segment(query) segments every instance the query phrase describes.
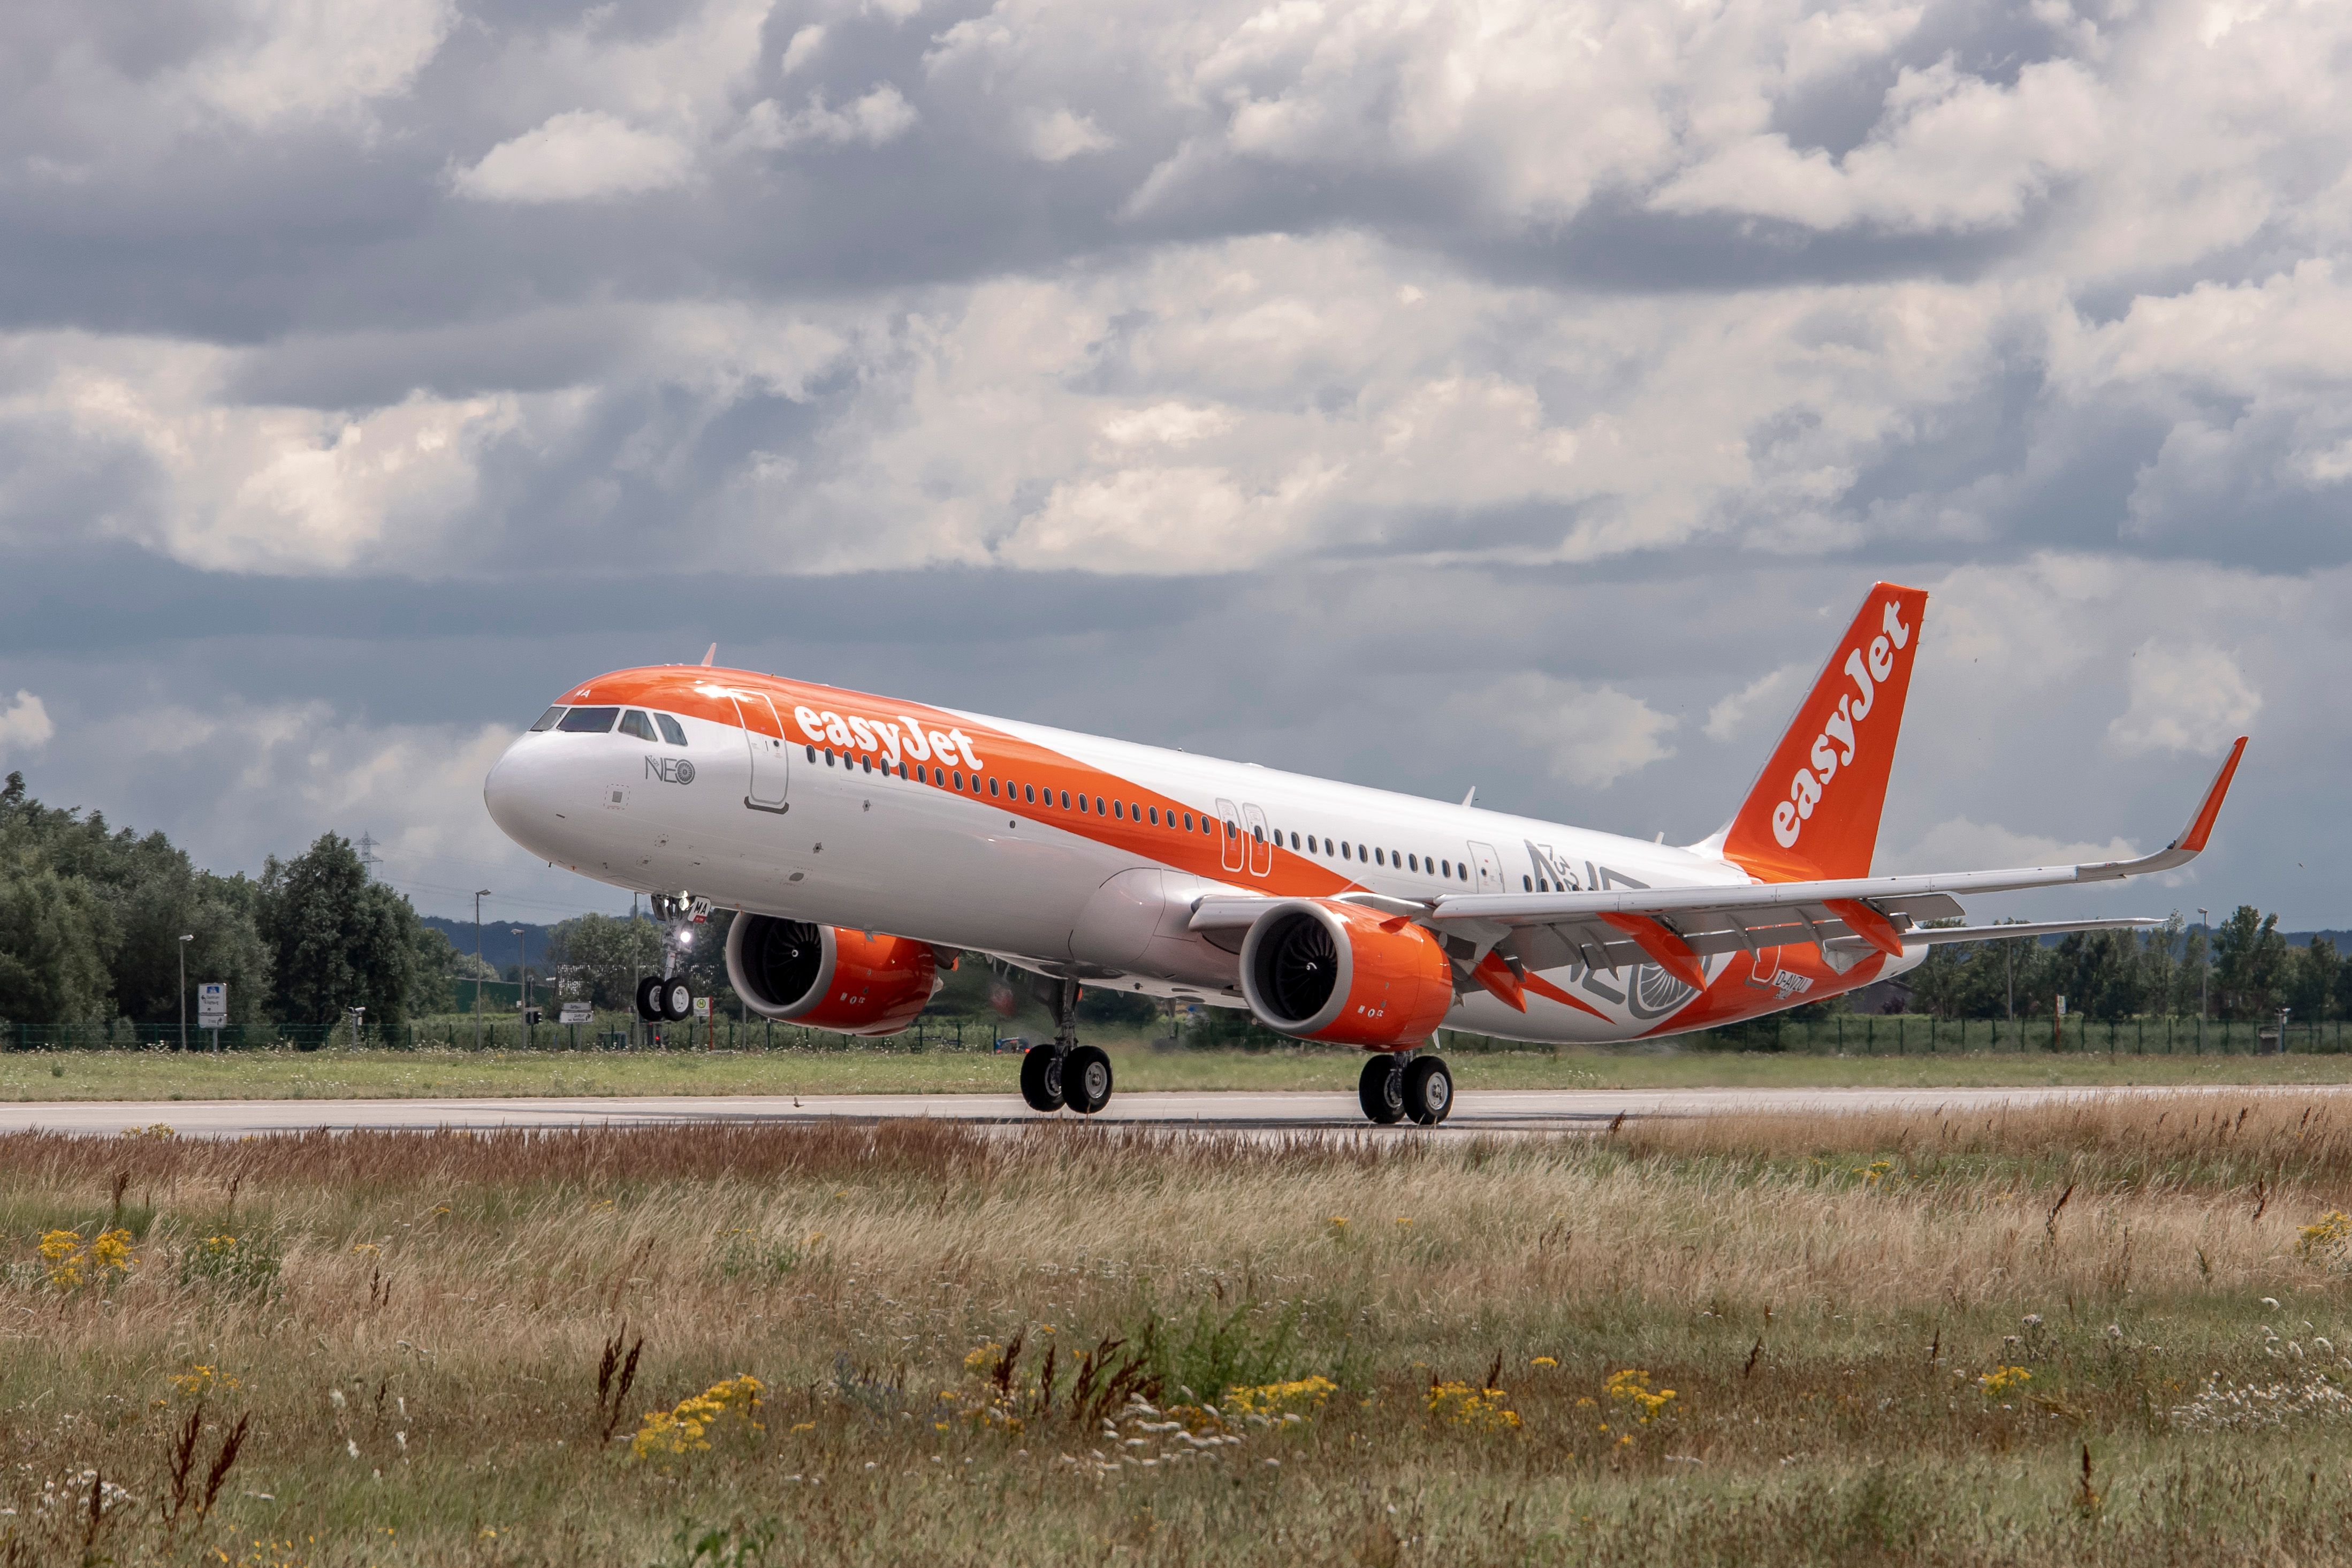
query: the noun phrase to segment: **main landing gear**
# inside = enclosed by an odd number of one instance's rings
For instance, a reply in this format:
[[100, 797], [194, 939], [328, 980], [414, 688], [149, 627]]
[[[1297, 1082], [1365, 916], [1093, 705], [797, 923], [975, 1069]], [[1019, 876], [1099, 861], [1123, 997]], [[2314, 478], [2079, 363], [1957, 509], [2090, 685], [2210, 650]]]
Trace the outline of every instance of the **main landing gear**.
[[693, 1015], [694, 999], [690, 985], [679, 971], [683, 968], [685, 950], [692, 943], [692, 927], [707, 921], [711, 907], [709, 900], [688, 893], [651, 895], [654, 917], [664, 928], [661, 973], [640, 980], [635, 998], [639, 1019], [649, 1024], [683, 1022]]
[[1077, 981], [1066, 978], [1058, 981], [1054, 996], [1057, 1023], [1055, 1039], [1048, 1046], [1033, 1047], [1023, 1057], [1020, 1078], [1024, 1100], [1033, 1110], [1047, 1113], [1066, 1107], [1091, 1116], [1107, 1107], [1113, 1091], [1113, 1071], [1108, 1057], [1098, 1047], [1076, 1044], [1075, 1011], [1079, 989]]
[[1366, 1061], [1359, 1082], [1360, 1103], [1370, 1121], [1385, 1126], [1407, 1120], [1423, 1126], [1433, 1126], [1444, 1121], [1454, 1101], [1451, 1072], [1439, 1056], [1375, 1055]]

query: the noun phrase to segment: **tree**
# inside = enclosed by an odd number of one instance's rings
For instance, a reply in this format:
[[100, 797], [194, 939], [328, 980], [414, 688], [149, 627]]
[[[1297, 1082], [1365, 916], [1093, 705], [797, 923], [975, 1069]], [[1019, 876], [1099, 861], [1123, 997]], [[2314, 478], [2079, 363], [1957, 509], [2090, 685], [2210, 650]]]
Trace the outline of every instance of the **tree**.
[[2223, 1019], [2265, 1018], [2274, 1010], [2285, 971], [2288, 949], [2284, 936], [2278, 932], [2276, 915], [2263, 916], [2251, 905], [2240, 905], [2215, 933], [2213, 984], [2220, 1015]]
[[[635, 1006], [634, 989], [639, 976], [659, 973], [662, 932], [651, 921], [590, 913], [559, 922], [551, 931], [547, 954], [549, 965], [585, 986], [587, 997], [599, 1008], [622, 1011]], [[723, 966], [723, 940], [719, 954]]]
[[2336, 1004], [2343, 963], [2332, 939], [2315, 935], [2306, 946], [2290, 950], [2282, 997], [2296, 1021], [2316, 1023], [2338, 1016]]
[[303, 854], [286, 863], [269, 857], [260, 882], [259, 929], [272, 958], [276, 1010], [282, 1021], [335, 1025], [353, 1006], [364, 1007], [367, 1028], [386, 1034], [404, 1023], [415, 965], [415, 915], [404, 897], [371, 880], [350, 842], [331, 832], [322, 836]]
[[2109, 1021], [2135, 1016], [2141, 1010], [2145, 986], [2135, 938], [2122, 931], [2072, 932], [2058, 942], [2053, 960], [2053, 995], [2066, 994], [2071, 1010], [2081, 1016]]

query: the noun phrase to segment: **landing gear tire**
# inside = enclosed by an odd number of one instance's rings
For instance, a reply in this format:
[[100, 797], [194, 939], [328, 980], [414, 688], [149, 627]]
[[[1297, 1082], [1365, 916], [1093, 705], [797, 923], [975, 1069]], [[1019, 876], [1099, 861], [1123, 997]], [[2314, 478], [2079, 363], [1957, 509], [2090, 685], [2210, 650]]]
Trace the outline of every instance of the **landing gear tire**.
[[1030, 1048], [1023, 1056], [1020, 1071], [1021, 1090], [1025, 1102], [1034, 1110], [1047, 1114], [1061, 1110], [1065, 1103], [1065, 1078], [1066, 1065], [1061, 1053], [1051, 1047]]
[[1367, 1060], [1360, 1079], [1360, 1102], [1366, 1116], [1376, 1124], [1387, 1125], [1398, 1122], [1406, 1115], [1404, 1064], [1393, 1056], [1380, 1053]]
[[658, 997], [663, 1019], [672, 1022], [683, 1021], [692, 1016], [693, 998], [690, 987], [683, 978], [658, 982], [660, 987]]
[[661, 1006], [660, 995], [661, 979], [657, 976], [646, 976], [638, 983], [635, 994], [636, 1014], [641, 1021], [654, 1023], [662, 1021], [664, 1016]]
[[1089, 1115], [1098, 1112], [1109, 1103], [1113, 1089], [1113, 1073], [1109, 1058], [1099, 1047], [1081, 1046], [1069, 1052], [1062, 1069], [1061, 1079], [1066, 1103], [1074, 1110]]
[[1402, 1077], [1402, 1110], [1416, 1125], [1433, 1126], [1444, 1121], [1452, 1106], [1454, 1095], [1450, 1071], [1441, 1058], [1424, 1055], [1406, 1065]]

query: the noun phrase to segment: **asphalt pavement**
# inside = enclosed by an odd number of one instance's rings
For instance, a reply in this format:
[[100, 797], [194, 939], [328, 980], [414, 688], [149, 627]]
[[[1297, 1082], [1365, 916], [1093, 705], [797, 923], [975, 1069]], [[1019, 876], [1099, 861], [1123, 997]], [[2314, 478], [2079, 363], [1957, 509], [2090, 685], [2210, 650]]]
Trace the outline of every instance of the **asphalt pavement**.
[[[23, 1101], [0, 1103], [0, 1132], [36, 1130], [105, 1135], [163, 1123], [183, 1136], [231, 1137], [304, 1131], [608, 1127], [747, 1121], [784, 1123], [925, 1118], [1008, 1127], [1043, 1120], [1014, 1096], [975, 1094], [873, 1095], [110, 1101]], [[1954, 1113], [2110, 1098], [2189, 1093], [2237, 1097], [2285, 1095], [2332, 1100], [2352, 1096], [2352, 1087], [2042, 1088], [1886, 1089], [1719, 1088], [1660, 1089], [1461, 1090], [1444, 1132], [1588, 1132], [1622, 1117], [1694, 1116], [1759, 1110], [1831, 1115], [1887, 1110]], [[1093, 1123], [1269, 1131], [1367, 1129], [1352, 1093], [1206, 1091], [1118, 1094]], [[1087, 1121], [1066, 1110], [1059, 1121]]]

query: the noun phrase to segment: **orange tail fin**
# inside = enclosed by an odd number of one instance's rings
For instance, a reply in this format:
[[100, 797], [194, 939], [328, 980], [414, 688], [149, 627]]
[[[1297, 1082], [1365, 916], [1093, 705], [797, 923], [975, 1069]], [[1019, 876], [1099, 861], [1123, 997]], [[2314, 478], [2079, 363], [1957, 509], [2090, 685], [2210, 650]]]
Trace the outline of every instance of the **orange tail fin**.
[[1723, 857], [1765, 881], [1868, 876], [1927, 602], [1926, 591], [1880, 583], [1873, 586], [1723, 837]]

